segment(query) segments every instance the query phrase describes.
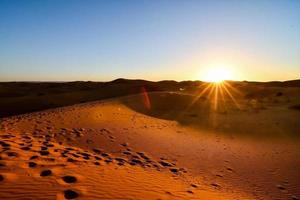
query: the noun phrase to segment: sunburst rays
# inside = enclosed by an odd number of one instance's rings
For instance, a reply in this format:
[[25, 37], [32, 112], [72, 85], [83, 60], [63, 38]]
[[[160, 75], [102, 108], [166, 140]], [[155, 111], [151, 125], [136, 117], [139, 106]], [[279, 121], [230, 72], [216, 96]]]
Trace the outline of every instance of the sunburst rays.
[[186, 107], [185, 112], [191, 109], [199, 99], [203, 97], [208, 105], [211, 111], [227, 110], [227, 109], [233, 102], [234, 106], [238, 109], [241, 109], [241, 107], [237, 100], [236, 101], [236, 96], [241, 94], [242, 93], [230, 84], [232, 83], [225, 81], [221, 81], [223, 82], [213, 83], [202, 83], [199, 87], [198, 91], [200, 91]]

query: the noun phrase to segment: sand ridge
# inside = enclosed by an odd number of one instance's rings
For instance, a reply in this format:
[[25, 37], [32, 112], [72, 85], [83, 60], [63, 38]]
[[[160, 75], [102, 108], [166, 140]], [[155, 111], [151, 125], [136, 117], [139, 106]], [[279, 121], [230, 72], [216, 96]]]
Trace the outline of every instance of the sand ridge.
[[[75, 197], [86, 199], [93, 199], [97, 198], [112, 199], [166, 199], [272, 199], [277, 198], [287, 199], [292, 198], [297, 199], [299, 182], [297, 172], [298, 160], [294, 161], [292, 166], [289, 162], [297, 156], [294, 152], [300, 146], [290, 145], [266, 145], [262, 146], [248, 142], [236, 142], [237, 139], [228, 139], [215, 135], [198, 134], [199, 132], [182, 126], [173, 121], [163, 120], [147, 116], [136, 112], [117, 101], [107, 101], [84, 104], [18, 116], [4, 119], [1, 124], [1, 162], [2, 190], [0, 194], [7, 198], [20, 198], [25, 195], [29, 198], [60, 199]], [[44, 184], [48, 187], [42, 187], [40, 183]], [[280, 158], [283, 162], [277, 162]], [[287, 152], [282, 156], [282, 152]]]

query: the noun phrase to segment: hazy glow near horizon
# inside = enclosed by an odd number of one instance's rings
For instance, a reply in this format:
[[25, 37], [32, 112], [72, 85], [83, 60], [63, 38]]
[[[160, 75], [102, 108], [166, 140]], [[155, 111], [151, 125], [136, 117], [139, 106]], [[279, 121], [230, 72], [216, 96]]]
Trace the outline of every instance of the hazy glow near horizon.
[[199, 79], [208, 82], [213, 82], [217, 83], [221, 82], [225, 80], [230, 80], [237, 79], [237, 77], [234, 77], [232, 73], [229, 68], [223, 66], [221, 67], [212, 67], [208, 68], [208, 70], [203, 72]]
[[[251, 80], [262, 81], [296, 79], [300, 79], [300, 1], [290, 0], [260, 0], [242, 1], [214, 0], [200, 1], [194, 0], [150, 1], [146, 0], [114, 1], [91, 0], [87, 1], [81, 0], [64, 1], [58, 0], [23, 0], [0, 0], [0, 81], [63, 81], [84, 80], [105, 81], [117, 78], [132, 78], [154, 80], [172, 79], [176, 80], [215, 79]], [[225, 67], [225, 72], [212, 71], [221, 66]]]

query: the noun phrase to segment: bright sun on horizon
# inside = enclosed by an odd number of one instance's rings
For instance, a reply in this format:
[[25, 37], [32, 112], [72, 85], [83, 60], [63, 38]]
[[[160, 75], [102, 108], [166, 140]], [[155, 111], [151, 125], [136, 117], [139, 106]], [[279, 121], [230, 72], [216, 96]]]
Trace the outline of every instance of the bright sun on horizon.
[[223, 67], [213, 67], [211, 68], [210, 68], [204, 73], [203, 80], [207, 82], [218, 83], [220, 83], [226, 80], [230, 80], [233, 79], [231, 70], [229, 68]]

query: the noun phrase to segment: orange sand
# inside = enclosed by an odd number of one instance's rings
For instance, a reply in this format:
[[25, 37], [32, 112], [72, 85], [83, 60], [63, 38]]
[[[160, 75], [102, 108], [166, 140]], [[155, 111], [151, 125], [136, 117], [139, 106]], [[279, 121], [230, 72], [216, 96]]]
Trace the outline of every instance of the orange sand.
[[[298, 142], [277, 141], [263, 142], [224, 137], [215, 133], [208, 133], [183, 126], [174, 121], [163, 120], [137, 113], [116, 100], [111, 101], [90, 103], [51, 110], [3, 119], [1, 123], [0, 138], [0, 181], [0, 199], [65, 199], [65, 191], [72, 190], [68, 195], [78, 195], [78, 199], [297, 199], [300, 195], [300, 154]], [[67, 175], [77, 179], [71, 183], [64, 182], [63, 177]], [[51, 175], [41, 176], [43, 170], [51, 170]]]

